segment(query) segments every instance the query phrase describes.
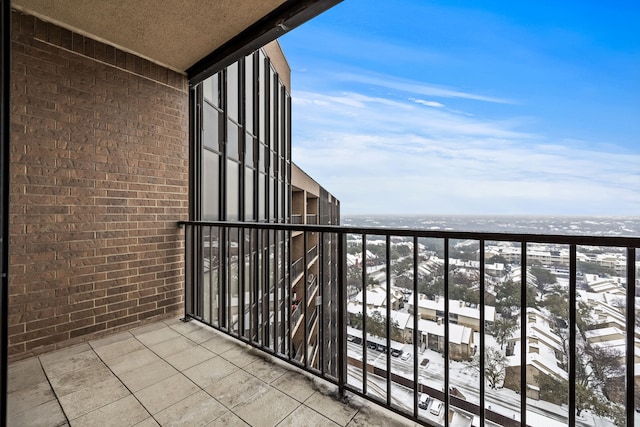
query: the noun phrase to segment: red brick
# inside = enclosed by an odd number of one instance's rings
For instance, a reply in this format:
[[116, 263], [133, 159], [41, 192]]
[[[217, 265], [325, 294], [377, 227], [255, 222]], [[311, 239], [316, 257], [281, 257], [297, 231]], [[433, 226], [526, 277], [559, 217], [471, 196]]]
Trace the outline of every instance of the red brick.
[[188, 218], [188, 95], [185, 77], [115, 48], [19, 12], [13, 12], [11, 155], [11, 237], [10, 355], [14, 359], [60, 347], [71, 337], [77, 342], [83, 337], [128, 325], [134, 326], [147, 319], [182, 309], [183, 236], [175, 227], [175, 220]]

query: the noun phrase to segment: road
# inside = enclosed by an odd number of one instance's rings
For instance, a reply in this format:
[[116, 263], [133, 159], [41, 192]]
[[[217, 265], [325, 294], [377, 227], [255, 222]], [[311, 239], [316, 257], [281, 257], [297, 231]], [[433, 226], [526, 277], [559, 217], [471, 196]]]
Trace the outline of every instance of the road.
[[[491, 407], [493, 411], [509, 416], [514, 413], [518, 419], [520, 412], [520, 396], [509, 390], [494, 390], [487, 387], [485, 391], [485, 404]], [[464, 374], [463, 365], [457, 362], [452, 362], [450, 368], [450, 384], [458, 388], [462, 393], [467, 401], [479, 404], [479, 385], [477, 375]], [[427, 352], [430, 362], [425, 368], [419, 366], [419, 382], [437, 389], [443, 389], [444, 381], [444, 361], [439, 353]], [[559, 407], [554, 411], [548, 408], [535, 406], [536, 401], [530, 399], [527, 408], [527, 413], [534, 413], [544, 417], [549, 420], [548, 427], [550, 427], [557, 422], [561, 425], [567, 425], [567, 418], [566, 411]], [[391, 369], [393, 373], [413, 379], [413, 370], [414, 362], [412, 357], [405, 361], [395, 357], [391, 357]], [[386, 354], [375, 350], [367, 349], [367, 363], [386, 370], [387, 365]], [[372, 387], [373, 393], [382, 397], [386, 396], [386, 386], [383, 379], [381, 383], [374, 375], [368, 374], [368, 385]], [[348, 342], [348, 352], [351, 357], [362, 358], [362, 345]], [[360, 369], [350, 366], [349, 370], [350, 378], [361, 385], [361, 378]], [[585, 427], [593, 426], [593, 421], [576, 419], [576, 424]], [[409, 401], [402, 404], [410, 413], [414, 405], [409, 395]], [[394, 384], [394, 387], [405, 389], [400, 384]], [[374, 391], [380, 388], [381, 394]]]

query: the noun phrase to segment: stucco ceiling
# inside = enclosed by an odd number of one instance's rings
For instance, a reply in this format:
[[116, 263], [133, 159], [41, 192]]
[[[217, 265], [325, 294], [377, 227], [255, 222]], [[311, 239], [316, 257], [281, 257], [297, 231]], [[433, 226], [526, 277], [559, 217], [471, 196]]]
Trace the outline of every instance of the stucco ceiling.
[[183, 72], [198, 61], [218, 48], [285, 2], [285, 0], [13, 0], [11, 6], [98, 40], [103, 41], [178, 71]]

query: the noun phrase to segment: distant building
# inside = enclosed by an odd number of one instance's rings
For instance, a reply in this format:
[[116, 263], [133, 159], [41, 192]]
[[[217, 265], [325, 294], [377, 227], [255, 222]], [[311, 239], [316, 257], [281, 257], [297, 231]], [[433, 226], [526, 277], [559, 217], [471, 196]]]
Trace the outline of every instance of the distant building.
[[568, 380], [568, 374], [562, 367], [564, 351], [561, 337], [552, 331], [545, 315], [537, 309], [527, 307], [526, 343], [522, 345], [520, 330], [516, 332], [507, 344], [507, 356], [508, 364], [505, 371], [504, 387], [519, 391], [521, 378], [521, 352], [526, 351], [526, 368], [527, 388], [526, 393], [527, 397], [536, 400], [540, 398], [540, 393], [539, 385], [536, 379], [538, 375], [551, 375], [557, 378]]
[[[464, 302], [460, 300], [449, 300], [449, 319], [450, 323], [466, 326], [472, 329], [476, 332], [480, 331], [480, 311], [477, 305]], [[436, 300], [428, 299], [424, 294], [419, 294], [418, 305], [418, 313], [422, 319], [427, 320], [436, 321], [444, 318], [444, 299], [436, 296]], [[495, 321], [495, 306], [485, 305], [485, 322], [492, 323]], [[413, 313], [413, 296], [408, 297], [409, 312]]]

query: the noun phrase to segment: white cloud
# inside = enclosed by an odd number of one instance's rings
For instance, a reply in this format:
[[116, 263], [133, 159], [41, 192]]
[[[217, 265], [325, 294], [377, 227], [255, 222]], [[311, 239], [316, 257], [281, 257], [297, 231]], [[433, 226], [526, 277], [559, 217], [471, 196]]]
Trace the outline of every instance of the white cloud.
[[574, 146], [521, 130], [528, 120], [516, 117], [491, 121], [456, 113], [442, 108], [425, 108], [414, 100], [396, 101], [354, 93], [320, 94], [312, 92], [294, 92], [294, 119], [293, 160], [340, 199], [343, 213], [446, 213], [597, 214], [637, 214], [640, 210], [640, 156], [607, 153]]
[[334, 80], [352, 83], [371, 85], [419, 95], [447, 98], [460, 98], [491, 103], [508, 104], [513, 104], [514, 101], [497, 97], [482, 95], [469, 92], [432, 85], [412, 80], [386, 75], [379, 75], [372, 73], [353, 73], [344, 72], [334, 74]]
[[410, 98], [410, 100], [418, 104], [436, 108], [444, 108], [445, 106], [444, 104], [434, 101], [423, 100], [421, 99]]

